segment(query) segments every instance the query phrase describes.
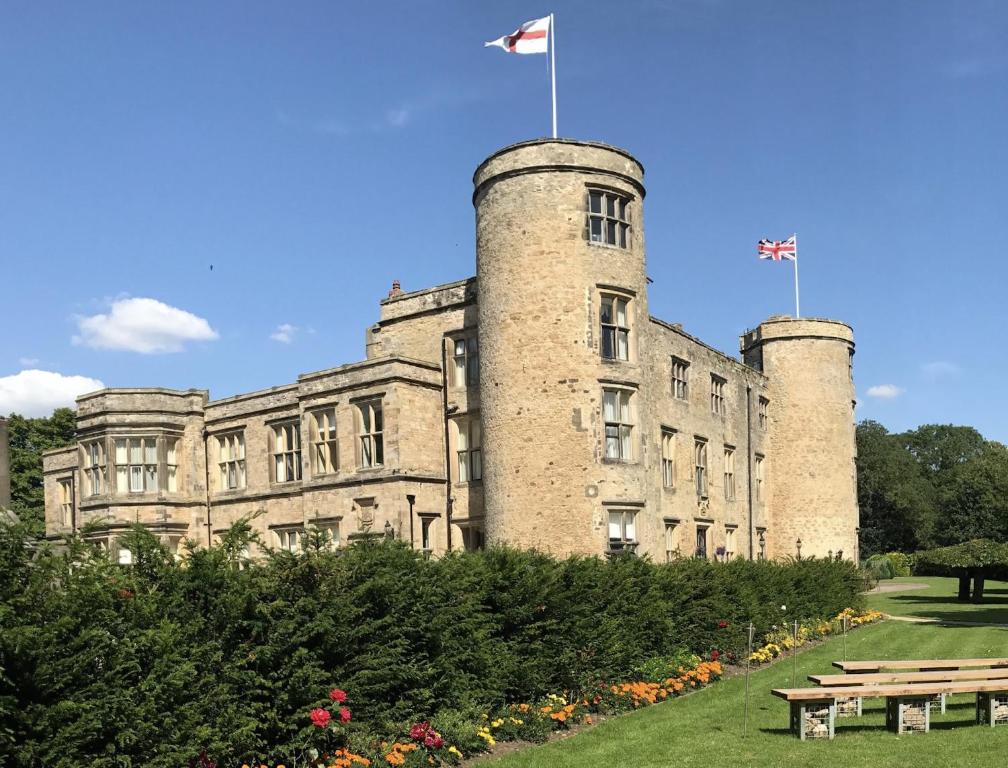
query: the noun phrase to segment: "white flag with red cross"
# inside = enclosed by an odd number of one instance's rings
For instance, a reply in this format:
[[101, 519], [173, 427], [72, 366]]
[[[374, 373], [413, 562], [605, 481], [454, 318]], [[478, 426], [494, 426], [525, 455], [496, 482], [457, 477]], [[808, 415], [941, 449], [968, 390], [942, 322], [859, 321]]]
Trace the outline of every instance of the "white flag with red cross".
[[547, 53], [551, 16], [526, 22], [511, 34], [503, 36], [493, 41], [485, 42], [485, 47], [499, 47], [510, 53], [526, 54]]

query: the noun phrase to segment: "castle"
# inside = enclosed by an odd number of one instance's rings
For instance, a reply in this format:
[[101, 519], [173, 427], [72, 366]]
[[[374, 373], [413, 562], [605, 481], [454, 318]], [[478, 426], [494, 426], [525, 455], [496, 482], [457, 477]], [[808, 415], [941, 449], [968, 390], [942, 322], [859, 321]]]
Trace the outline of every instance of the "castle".
[[203, 546], [247, 514], [267, 546], [297, 551], [316, 530], [334, 547], [368, 534], [395, 537], [431, 554], [503, 543], [555, 553], [597, 555], [629, 551], [660, 561], [681, 555], [713, 558], [799, 556], [858, 557], [852, 329], [837, 320], [772, 317], [740, 337], [741, 360], [725, 355], [648, 312], [648, 283], [645, 272], [643, 166], [626, 151], [604, 144], [569, 140], [535, 140], [509, 146], [491, 155], [475, 170], [473, 199], [476, 215], [476, 278], [406, 293], [396, 283], [366, 335], [366, 360], [299, 376], [297, 382], [214, 401], [205, 390], [106, 389], [77, 398], [77, 445], [44, 455], [46, 534], [55, 539], [92, 521], [88, 535], [130, 562], [119, 537], [139, 520], [173, 550], [187, 537]]

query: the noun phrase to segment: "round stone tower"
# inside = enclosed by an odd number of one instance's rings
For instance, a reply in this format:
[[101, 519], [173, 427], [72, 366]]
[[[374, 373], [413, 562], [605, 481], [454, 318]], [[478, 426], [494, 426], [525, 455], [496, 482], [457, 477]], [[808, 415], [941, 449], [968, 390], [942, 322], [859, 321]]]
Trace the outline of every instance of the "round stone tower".
[[768, 556], [798, 555], [807, 556], [825, 557], [839, 553], [846, 559], [858, 558], [858, 513], [855, 460], [854, 389], [852, 370], [854, 344], [852, 328], [841, 322], [823, 319], [798, 319], [775, 315], [741, 338], [741, 350], [746, 363], [764, 372], [769, 378], [768, 470], [766, 479], [769, 516]]
[[[629, 454], [642, 450], [641, 430], [621, 432], [617, 422], [607, 450], [605, 421], [632, 420], [641, 378], [639, 339], [648, 322], [643, 233], [643, 167], [629, 153], [602, 143], [554, 139], [524, 142], [504, 148], [487, 158], [475, 172], [477, 279], [479, 300], [480, 394], [483, 440], [486, 535], [490, 543], [513, 541], [556, 553], [600, 554], [608, 545], [608, 503], [635, 503], [643, 485], [642, 462], [629, 461]], [[603, 391], [610, 392], [610, 415], [603, 419]]]

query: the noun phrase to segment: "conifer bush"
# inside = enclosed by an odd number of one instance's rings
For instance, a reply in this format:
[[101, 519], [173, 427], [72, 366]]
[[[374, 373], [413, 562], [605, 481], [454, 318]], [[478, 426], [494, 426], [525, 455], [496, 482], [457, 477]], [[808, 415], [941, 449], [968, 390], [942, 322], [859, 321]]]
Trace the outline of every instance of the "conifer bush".
[[249, 564], [239, 554], [252, 533], [244, 521], [212, 549], [193, 549], [178, 563], [141, 527], [128, 534], [134, 565], [121, 567], [83, 539], [69, 540], [65, 551], [28, 547], [25, 528], [0, 524], [0, 752], [11, 766], [181, 766], [205, 749], [210, 755], [286, 755], [303, 747], [315, 728], [304, 714], [329, 703], [324, 694], [336, 685], [353, 693], [350, 734], [393, 734], [413, 723], [429, 720], [462, 739], [464, 712], [487, 712], [560, 692], [581, 695], [692, 653], [705, 658], [743, 658], [749, 620], [763, 633], [788, 620], [832, 617], [846, 607], [860, 608], [861, 577], [850, 563], [818, 561], [712, 563], [689, 558], [662, 565], [635, 557], [555, 559], [541, 553], [499, 549], [427, 559], [398, 542], [362, 543], [335, 554], [315, 545], [299, 556], [283, 551]]

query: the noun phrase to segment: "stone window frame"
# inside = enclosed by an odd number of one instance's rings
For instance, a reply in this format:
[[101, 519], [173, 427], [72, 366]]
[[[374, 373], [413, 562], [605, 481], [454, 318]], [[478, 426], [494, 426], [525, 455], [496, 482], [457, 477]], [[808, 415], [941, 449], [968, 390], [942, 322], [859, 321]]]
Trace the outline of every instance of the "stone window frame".
[[452, 376], [452, 386], [457, 389], [464, 389], [476, 387], [479, 383], [479, 346], [478, 335], [471, 333], [448, 337], [451, 344]]
[[464, 484], [482, 482], [483, 469], [482, 456], [482, 428], [479, 413], [453, 419], [456, 430], [456, 462], [457, 482]]
[[755, 529], [757, 545], [759, 550], [758, 554], [756, 555], [756, 559], [761, 561], [766, 559], [766, 527], [760, 526], [756, 526]]
[[327, 476], [339, 473], [338, 418], [339, 414], [336, 404], [331, 404], [309, 410], [309, 431], [310, 465], [312, 476], [317, 477]]
[[[607, 553], [614, 554], [625, 552], [634, 553], [639, 543], [636, 533], [637, 523], [636, 519], [640, 509], [635, 507], [613, 504], [606, 506], [607, 540], [608, 544]], [[617, 535], [614, 536], [614, 529]]]
[[434, 552], [432, 534], [432, 529], [433, 523], [441, 517], [440, 513], [430, 512], [418, 512], [417, 515], [420, 519], [421, 523], [420, 529], [421, 539], [421, 550], [425, 558], [431, 558]]
[[727, 379], [711, 372], [711, 413], [723, 417], [726, 413], [726, 409], [725, 388], [727, 383]]
[[765, 481], [765, 456], [758, 453], [754, 455], [754, 495], [757, 502], [764, 502], [765, 489], [764, 485]]
[[58, 480], [59, 495], [60, 501], [59, 505], [61, 526], [69, 526], [72, 522], [74, 499], [74, 485], [72, 476]]
[[725, 562], [730, 561], [737, 554], [734, 548], [735, 544], [735, 535], [738, 529], [738, 526], [733, 524], [725, 525]]
[[[603, 361], [615, 363], [630, 362], [633, 356], [631, 351], [632, 311], [633, 294], [606, 287], [599, 290], [599, 354]], [[623, 304], [623, 315], [621, 323], [619, 315], [619, 305]], [[610, 307], [608, 318], [605, 313], [607, 302]], [[607, 339], [609, 339], [609, 354], [606, 354]]]
[[663, 518], [664, 532], [665, 554], [665, 562], [671, 562], [680, 555], [680, 549], [678, 545], [673, 546], [675, 543], [675, 533], [680, 524], [680, 520], [676, 518]]
[[694, 436], [694, 484], [698, 499], [707, 499], [709, 496], [709, 469], [708, 440], [701, 436]]
[[342, 515], [334, 515], [336, 516], [317, 517], [311, 521], [306, 527], [306, 541], [308, 535], [313, 532], [326, 537], [323, 547], [328, 550], [335, 550], [341, 546], [341, 533]]
[[298, 523], [292, 523], [290, 524], [281, 524], [271, 525], [270, 528], [278, 544], [278, 548], [283, 551], [287, 551], [297, 555], [303, 552], [306, 534], [305, 525]]
[[[635, 401], [636, 389], [629, 386], [610, 383], [606, 383], [602, 385], [601, 418], [603, 424], [602, 453], [605, 461], [627, 463], [633, 462], [635, 455], [633, 445], [635, 422]], [[607, 396], [617, 395], [617, 411], [607, 415]], [[610, 455], [610, 439], [615, 439], [616, 455]], [[615, 431], [614, 435], [610, 436], [610, 431]]]
[[668, 426], [661, 426], [661, 448], [660, 455], [661, 465], [662, 487], [665, 489], [674, 489], [676, 485], [675, 480], [675, 473], [676, 463], [675, 459], [678, 431]]
[[[246, 445], [244, 429], [237, 429], [215, 435], [217, 443], [217, 451], [219, 475], [219, 491], [230, 491], [243, 489], [247, 487]], [[235, 484], [230, 481], [233, 475]]]
[[382, 396], [374, 396], [354, 401], [355, 418], [357, 435], [357, 464], [359, 469], [378, 469], [384, 466], [385, 454], [384, 428], [385, 424]]
[[179, 481], [179, 464], [178, 449], [180, 438], [176, 436], [167, 435], [164, 437], [165, 453], [165, 492], [174, 494], [178, 493]]
[[682, 358], [676, 356], [672, 356], [671, 374], [672, 390], [672, 395], [674, 399], [688, 401], [689, 397], [689, 374], [690, 362]]
[[82, 462], [83, 473], [87, 483], [87, 494], [90, 498], [107, 492], [108, 483], [107, 466], [107, 448], [104, 437], [80, 442], [84, 458]]
[[768, 417], [769, 399], [763, 396], [759, 396], [758, 401], [758, 424], [763, 431], [766, 431], [768, 427]]
[[632, 206], [635, 196], [622, 190], [601, 185], [588, 184], [585, 201], [586, 211], [586, 239], [590, 245], [617, 248], [628, 251], [632, 246]]
[[695, 557], [702, 559], [709, 560], [709, 553], [710, 549], [709, 545], [708, 534], [712, 528], [712, 524], [708, 522], [697, 522], [695, 528]]
[[729, 444], [724, 444], [723, 449], [724, 453], [723, 457], [724, 465], [724, 491], [726, 501], [734, 501], [736, 498], [736, 485], [735, 460], [736, 448]]
[[294, 483], [302, 480], [302, 444], [301, 421], [299, 417], [294, 417], [281, 420], [271, 423], [271, 478], [273, 483], [280, 484]]
[[[115, 495], [129, 495], [147, 493], [157, 493], [163, 490], [159, 475], [160, 459], [160, 440], [158, 435], [143, 434], [112, 435], [113, 453], [113, 462], [115, 470]], [[134, 453], [134, 446], [139, 442], [139, 454]], [[123, 452], [120, 461], [120, 444], [122, 444]], [[139, 477], [139, 484], [134, 483]]]

